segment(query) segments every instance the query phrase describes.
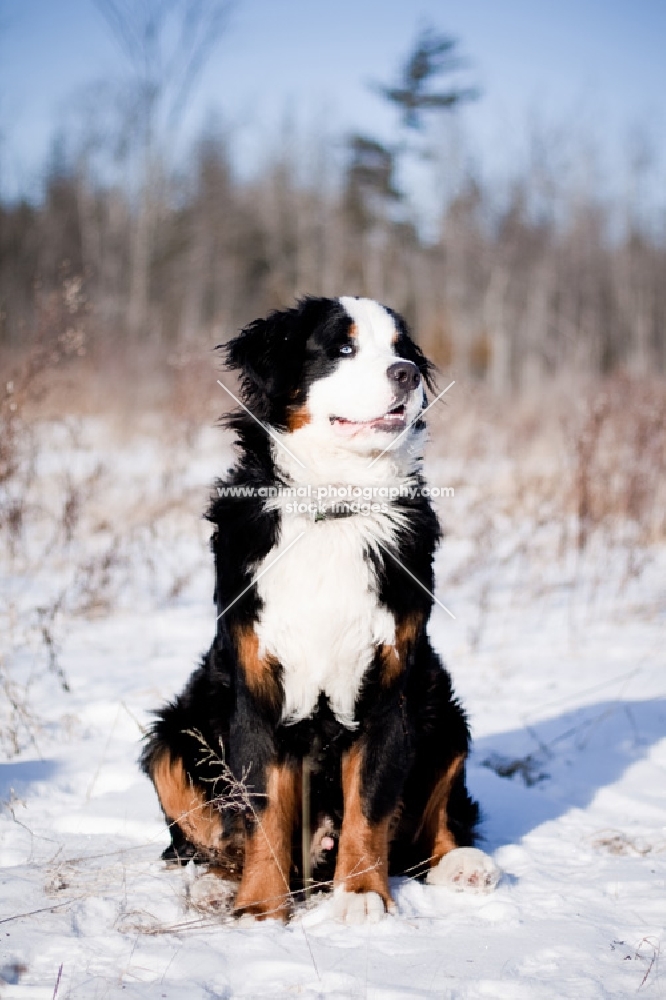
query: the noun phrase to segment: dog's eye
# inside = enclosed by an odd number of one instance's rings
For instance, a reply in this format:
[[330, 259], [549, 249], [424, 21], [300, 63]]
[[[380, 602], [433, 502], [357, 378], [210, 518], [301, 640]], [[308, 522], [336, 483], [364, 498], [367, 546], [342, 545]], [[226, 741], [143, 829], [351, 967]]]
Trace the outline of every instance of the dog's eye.
[[339, 354], [345, 356], [351, 356], [356, 352], [353, 346], [349, 344], [343, 344], [339, 349]]

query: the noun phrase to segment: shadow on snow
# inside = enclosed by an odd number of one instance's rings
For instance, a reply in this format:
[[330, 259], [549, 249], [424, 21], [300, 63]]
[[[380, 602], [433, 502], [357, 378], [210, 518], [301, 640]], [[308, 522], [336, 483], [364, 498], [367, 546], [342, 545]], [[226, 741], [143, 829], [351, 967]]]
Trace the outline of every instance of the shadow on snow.
[[573, 808], [585, 809], [599, 790], [618, 781], [628, 768], [646, 757], [651, 747], [666, 736], [666, 699], [606, 701], [569, 711], [508, 732], [492, 734], [475, 741], [468, 771], [468, 781], [472, 794], [480, 800], [484, 821], [481, 828], [484, 847], [491, 850], [508, 843], [515, 843], [543, 823], [558, 818]]

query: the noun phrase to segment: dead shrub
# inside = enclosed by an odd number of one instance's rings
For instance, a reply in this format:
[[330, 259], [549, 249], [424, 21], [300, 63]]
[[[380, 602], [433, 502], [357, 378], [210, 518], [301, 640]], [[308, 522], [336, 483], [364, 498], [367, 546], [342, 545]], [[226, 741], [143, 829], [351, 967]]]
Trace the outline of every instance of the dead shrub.
[[574, 417], [564, 421], [569, 438], [573, 440], [573, 459], [569, 501], [578, 525], [576, 544], [579, 550], [585, 549], [592, 532], [602, 530], [609, 540], [629, 537], [643, 545], [662, 540], [666, 534], [666, 388], [661, 380], [618, 374], [590, 388]]

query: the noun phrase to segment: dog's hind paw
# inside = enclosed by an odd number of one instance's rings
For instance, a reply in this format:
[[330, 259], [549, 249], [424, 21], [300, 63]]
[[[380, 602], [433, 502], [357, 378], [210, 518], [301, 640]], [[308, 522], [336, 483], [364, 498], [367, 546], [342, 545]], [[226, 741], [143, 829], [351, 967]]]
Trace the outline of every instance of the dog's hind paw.
[[470, 891], [480, 893], [493, 892], [502, 874], [490, 856], [477, 848], [465, 847], [454, 849], [444, 856], [428, 873], [426, 881], [432, 885], [449, 887], [457, 891]]
[[[384, 918], [386, 911], [384, 901], [378, 893], [372, 892], [349, 892], [340, 887], [334, 889], [333, 902], [333, 916], [340, 922], [356, 925], [366, 923], [377, 923]], [[394, 909], [394, 904], [390, 904], [390, 908]]]

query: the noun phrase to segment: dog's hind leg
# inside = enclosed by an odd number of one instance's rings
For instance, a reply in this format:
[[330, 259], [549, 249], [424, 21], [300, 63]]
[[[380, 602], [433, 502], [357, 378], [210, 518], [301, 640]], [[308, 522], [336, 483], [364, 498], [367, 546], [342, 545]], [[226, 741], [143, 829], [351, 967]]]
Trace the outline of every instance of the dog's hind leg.
[[454, 759], [435, 784], [423, 814], [421, 827], [417, 835], [430, 869], [427, 876], [427, 882], [434, 885], [444, 885], [462, 891], [488, 892], [495, 888], [501, 873], [490, 856], [472, 846], [459, 846], [460, 841], [456, 836], [456, 826], [461, 826], [460, 819], [456, 819], [456, 807], [464, 806], [470, 801], [465, 787], [464, 772], [464, 756], [460, 755]]
[[227, 674], [220, 656], [213, 646], [180, 695], [157, 712], [157, 718], [151, 725], [141, 757], [141, 765], [144, 772], [153, 782], [171, 835], [171, 843], [162, 856], [165, 861], [183, 864], [191, 859], [226, 864], [229, 859], [227, 839], [219, 806], [224, 804], [226, 751], [230, 697]]
[[456, 782], [459, 781], [464, 768], [464, 755], [460, 754], [454, 758], [435, 783], [424, 810], [416, 837], [421, 843], [423, 851], [431, 866], [435, 865], [447, 854], [459, 846], [449, 820], [449, 806], [452, 791]]
[[465, 765], [470, 743], [466, 717], [452, 691], [450, 676], [429, 646], [421, 650], [422, 660], [413, 674], [409, 693], [415, 709], [417, 742], [414, 766], [405, 785], [401, 818], [392, 849], [391, 870], [395, 873], [427, 874], [427, 882], [459, 889], [487, 890], [496, 884], [499, 874], [491, 858], [474, 847], [480, 809], [466, 788]]
[[173, 758], [168, 750], [164, 749], [151, 763], [149, 772], [172, 835], [172, 843], [165, 853], [165, 860], [185, 861], [194, 855], [192, 848], [201, 850], [206, 857], [215, 857], [223, 849], [223, 829], [220, 813], [206, 798], [203, 790], [196, 785], [187, 773], [180, 758]]

